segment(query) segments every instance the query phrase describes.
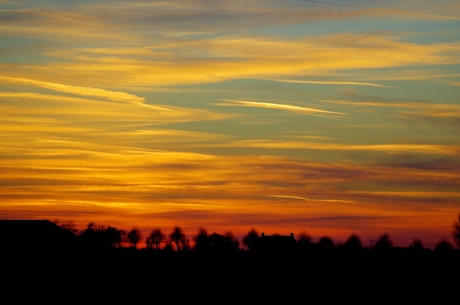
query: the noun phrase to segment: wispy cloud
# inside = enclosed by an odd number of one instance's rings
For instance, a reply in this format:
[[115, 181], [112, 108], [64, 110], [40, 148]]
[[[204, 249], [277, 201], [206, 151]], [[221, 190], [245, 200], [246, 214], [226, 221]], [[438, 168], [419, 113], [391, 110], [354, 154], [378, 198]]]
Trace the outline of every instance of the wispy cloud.
[[367, 82], [344, 81], [326, 81], [304, 80], [299, 80], [279, 79], [264, 79], [262, 80], [267, 80], [286, 83], [296, 83], [303, 84], [324, 85], [343, 85], [364, 86], [377, 87], [388, 88], [393, 88], [392, 86], [388, 86], [380, 84]]
[[417, 153], [428, 154], [451, 155], [460, 155], [460, 146], [452, 145], [422, 144], [387, 144], [365, 145], [344, 144], [336, 143], [299, 142], [291, 142], [268, 140], [242, 140], [219, 145], [223, 146], [234, 147], [252, 147], [278, 149], [302, 149], [313, 150], [336, 151], [371, 151], [389, 153]]
[[309, 115], [324, 117], [332, 118], [343, 117], [347, 115], [344, 113], [329, 111], [319, 109], [304, 107], [296, 106], [285, 104], [272, 103], [237, 100], [224, 99], [225, 100], [221, 100], [226, 103], [220, 103], [214, 104], [220, 106], [239, 106], [252, 107], [273, 109], [277, 109], [306, 114]]
[[286, 199], [291, 199], [308, 201], [317, 202], [335, 202], [349, 203], [353, 202], [349, 200], [331, 199], [316, 199], [298, 196], [286, 195], [270, 195], [268, 196], [277, 198]]
[[441, 15], [430, 13], [421, 12], [405, 10], [401, 9], [385, 7], [380, 7], [359, 5], [344, 3], [324, 1], [306, 0], [297, 0], [299, 1], [325, 5], [338, 6], [352, 8], [367, 10], [373, 10], [377, 12], [381, 12], [382, 14], [395, 15], [402, 15], [418, 17], [424, 18], [435, 19], [460, 20], [460, 18], [453, 16], [445, 15]]
[[[323, 76], [335, 71], [378, 68], [403, 67], [419, 65], [448, 64], [460, 63], [460, 45], [456, 43], [442, 43], [420, 44], [403, 41], [396, 34], [382, 33], [342, 34], [296, 37], [289, 39], [279, 36], [243, 35], [212, 38], [168, 40], [164, 38], [156, 44], [147, 47], [143, 45], [131, 54], [128, 49], [117, 46], [110, 48], [82, 48], [67, 49], [63, 54], [52, 49], [48, 57], [53, 61], [49, 63], [31, 63], [24, 66], [7, 63], [1, 64], [4, 75], [21, 75], [28, 79], [34, 79], [36, 75], [46, 73], [47, 79], [70, 83], [78, 82], [87, 86], [97, 79], [99, 86], [111, 86], [115, 83], [125, 88], [134, 87], [155, 87], [202, 83], [211, 83], [234, 79], [253, 78], [288, 80], [308, 77], [308, 75]], [[378, 87], [383, 85], [366, 81], [320, 82], [313, 80], [316, 84], [369, 86]], [[307, 49], [309, 56], [304, 56]]]
[[403, 101], [399, 102], [385, 101], [377, 101], [373, 102], [365, 101], [359, 102], [344, 100], [319, 100], [320, 102], [324, 102], [338, 104], [343, 105], [358, 106], [381, 107], [407, 108], [414, 109], [426, 109], [428, 108], [432, 110], [460, 111], [460, 105], [454, 104], [447, 104], [423, 102], [409, 102]]
[[369, 101], [362, 101], [358, 102], [345, 100], [318, 100], [321, 102], [358, 107], [367, 107], [390, 108], [397, 109], [397, 113], [407, 116], [420, 117], [444, 119], [460, 119], [460, 105], [454, 104], [431, 103], [427, 102], [424, 103], [420, 102], [412, 102], [400, 101], [402, 102], [386, 101], [375, 102]]
[[107, 99], [113, 101], [130, 103], [160, 110], [169, 110], [169, 109], [160, 107], [156, 107], [151, 105], [144, 104], [145, 100], [144, 98], [131, 94], [125, 92], [111, 91], [104, 89], [89, 87], [73, 86], [54, 83], [21, 78], [17, 78], [2, 76], [0, 74], [0, 81], [10, 83], [24, 85], [29, 85], [43, 88], [59, 92], [91, 97]]

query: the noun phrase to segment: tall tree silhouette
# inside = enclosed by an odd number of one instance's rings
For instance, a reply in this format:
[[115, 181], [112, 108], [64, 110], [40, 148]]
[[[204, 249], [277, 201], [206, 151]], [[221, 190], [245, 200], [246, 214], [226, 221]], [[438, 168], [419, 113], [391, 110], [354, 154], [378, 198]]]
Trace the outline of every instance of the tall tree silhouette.
[[460, 247], [460, 212], [458, 215], [458, 219], [454, 222], [453, 227], [453, 233], [452, 231], [454, 241], [459, 249]]
[[190, 240], [185, 236], [185, 233], [184, 235], [180, 240], [180, 245], [181, 251], [186, 251], [191, 250]]
[[242, 242], [245, 247], [250, 251], [252, 251], [256, 249], [257, 248], [257, 244], [260, 238], [258, 231], [256, 229], [252, 228], [243, 238]]
[[166, 237], [159, 228], [156, 228], [152, 230], [146, 239], [146, 244], [149, 249], [153, 248], [157, 250], [160, 249], [161, 245], [166, 238]]
[[209, 240], [208, 231], [202, 227], [201, 226], [198, 230], [197, 234], [193, 237], [194, 245], [194, 250], [199, 251], [204, 251], [208, 250], [210, 246], [209, 244]]
[[139, 228], [135, 227], [133, 227], [126, 235], [127, 242], [129, 243], [131, 247], [135, 249], [137, 245], [141, 240], [143, 236]]
[[170, 240], [176, 245], [176, 251], [180, 251], [181, 249], [181, 245], [184, 238], [185, 240], [185, 235], [183, 231], [179, 226], [175, 226], [169, 236]]

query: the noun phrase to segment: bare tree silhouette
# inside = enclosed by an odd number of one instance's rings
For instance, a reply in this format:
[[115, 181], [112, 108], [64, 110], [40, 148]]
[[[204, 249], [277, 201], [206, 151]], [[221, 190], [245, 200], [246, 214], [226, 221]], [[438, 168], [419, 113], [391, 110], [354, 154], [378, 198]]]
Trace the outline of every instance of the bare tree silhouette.
[[258, 231], [256, 229], [252, 228], [243, 238], [242, 242], [245, 247], [250, 251], [254, 251], [257, 247], [257, 244], [260, 238]]
[[298, 235], [297, 239], [297, 243], [300, 250], [301, 251], [307, 251], [312, 249], [314, 245], [314, 243], [311, 236], [305, 231], [301, 231]]
[[176, 251], [180, 251], [181, 249], [181, 245], [184, 244], [183, 240], [185, 239], [185, 235], [183, 231], [179, 226], [175, 226], [169, 236], [170, 240], [176, 245]]
[[56, 219], [52, 221], [49, 221], [57, 225], [62, 228], [67, 230], [75, 234], [79, 233], [76, 225], [73, 220], [65, 221], [61, 221], [58, 219]]
[[239, 249], [240, 243], [239, 241], [232, 232], [233, 231], [225, 231], [223, 235], [225, 239], [225, 248], [230, 251], [237, 250]]
[[143, 236], [139, 228], [135, 227], [133, 227], [128, 233], [127, 231], [126, 238], [127, 242], [129, 243], [131, 247], [135, 249], [137, 245], [141, 240]]
[[165, 241], [166, 237], [159, 228], [156, 228], [152, 230], [149, 235], [146, 239], [146, 245], [148, 249], [149, 249], [153, 248], [157, 250], [160, 249], [161, 245], [162, 242]]

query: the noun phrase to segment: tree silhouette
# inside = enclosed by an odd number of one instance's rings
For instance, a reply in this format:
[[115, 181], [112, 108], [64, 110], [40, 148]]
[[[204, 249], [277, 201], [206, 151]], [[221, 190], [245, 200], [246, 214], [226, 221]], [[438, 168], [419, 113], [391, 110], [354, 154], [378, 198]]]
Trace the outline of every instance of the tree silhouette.
[[191, 247], [190, 242], [188, 238], [186, 238], [185, 233], [184, 235], [180, 240], [180, 245], [181, 251], [186, 251], [191, 250]]
[[363, 247], [361, 239], [357, 234], [351, 234], [344, 244], [345, 249], [349, 250], [350, 251], [358, 251], [363, 249]]
[[66, 230], [67, 230], [75, 234], [79, 233], [75, 223], [71, 220], [67, 221], [61, 221], [58, 219], [54, 219], [56, 220], [50, 221], [51, 222]]
[[126, 235], [126, 233], [124, 230], [120, 230], [114, 227], [108, 226], [102, 229], [104, 230], [99, 233], [103, 235], [103, 243], [110, 247], [116, 248], [120, 248], [124, 239]]
[[157, 250], [160, 249], [161, 244], [166, 238], [166, 237], [159, 228], [156, 228], [152, 230], [149, 235], [146, 239], [146, 244], [148, 249], [149, 249], [153, 248]]
[[194, 250], [199, 251], [205, 251], [209, 249], [209, 238], [207, 230], [202, 227], [200, 227], [197, 233], [193, 238], [195, 244], [194, 246]]
[[185, 235], [183, 231], [179, 226], [175, 226], [169, 236], [170, 240], [176, 245], [176, 251], [180, 251], [181, 249], [181, 245], [184, 238], [185, 240]]
[[419, 239], [415, 238], [409, 246], [409, 249], [416, 251], [423, 251], [425, 248], [422, 241]]
[[80, 237], [82, 241], [89, 245], [94, 246], [103, 246], [115, 248], [121, 247], [122, 241], [124, 240], [126, 232], [110, 226], [98, 225], [94, 222], [90, 222], [85, 229], [80, 232]]
[[316, 245], [320, 251], [329, 251], [333, 249], [334, 248], [334, 244], [333, 240], [329, 237], [328, 236], [324, 236], [319, 239], [317, 244]]
[[454, 222], [453, 227], [453, 233], [452, 231], [454, 241], [459, 249], [460, 247], [460, 212], [458, 215], [458, 219]]
[[297, 239], [297, 243], [300, 250], [303, 251], [310, 250], [313, 248], [314, 244], [314, 243], [311, 236], [305, 231], [301, 231], [298, 235]]
[[374, 246], [374, 249], [378, 251], [386, 251], [390, 250], [393, 246], [393, 241], [392, 241], [387, 233], [380, 235], [376, 242]]
[[260, 238], [258, 231], [256, 229], [252, 228], [243, 238], [242, 242], [245, 247], [250, 251], [252, 251], [256, 249], [257, 248], [257, 244]]
[[225, 249], [229, 251], [235, 251], [239, 249], [240, 243], [239, 241], [232, 232], [233, 231], [225, 231], [223, 235], [225, 239], [224, 241], [225, 243]]
[[139, 228], [135, 227], [134, 227], [126, 234], [126, 238], [127, 242], [131, 245], [131, 247], [135, 249], [137, 245], [140, 241], [142, 238], [142, 234]]
[[165, 239], [166, 243], [163, 249], [163, 251], [167, 252], [168, 253], [174, 252], [174, 249], [172, 243], [170, 239]]
[[434, 252], [439, 253], [445, 253], [450, 251], [453, 249], [453, 245], [448, 241], [445, 239], [443, 239], [437, 243], [434, 249]]

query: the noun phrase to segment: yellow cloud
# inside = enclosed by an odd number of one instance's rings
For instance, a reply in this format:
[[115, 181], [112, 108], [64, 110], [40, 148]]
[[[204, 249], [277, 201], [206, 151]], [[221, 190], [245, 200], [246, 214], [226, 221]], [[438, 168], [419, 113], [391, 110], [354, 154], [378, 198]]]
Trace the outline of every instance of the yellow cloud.
[[48, 89], [59, 92], [74, 94], [82, 96], [86, 96], [99, 98], [103, 98], [114, 101], [131, 103], [155, 108], [162, 110], [167, 110], [169, 109], [142, 104], [146, 101], [144, 98], [131, 94], [124, 92], [111, 91], [103, 89], [90, 87], [72, 86], [55, 83], [45, 82], [35, 80], [20, 78], [6, 77], [0, 75], [0, 81], [9, 83], [25, 85], [30, 85], [43, 88]]
[[[38, 73], [47, 77], [47, 82], [53, 83], [58, 79], [62, 82], [83, 84], [87, 86], [97, 81], [98, 86], [111, 86], [114, 82], [123, 87], [164, 86], [214, 82], [238, 78], [260, 78], [286, 80], [286, 77], [305, 77], [309, 75], [318, 75], [340, 70], [399, 67], [414, 65], [432, 65], [460, 63], [460, 45], [456, 43], [443, 43], [419, 44], [402, 41], [396, 37], [380, 34], [332, 34], [286, 40], [281, 37], [224, 37], [209, 39], [164, 42], [143, 49], [134, 54], [121, 55], [128, 53], [126, 49], [115, 47], [106, 50], [99, 48], [74, 49], [64, 55], [62, 62], [56, 54], [53, 63], [20, 65], [5, 63], [1, 65], [2, 70], [9, 75], [20, 75], [25, 78], [34, 79]], [[379, 85], [367, 82], [330, 81], [324, 80], [322, 84], [349, 84], [373, 86]]]

